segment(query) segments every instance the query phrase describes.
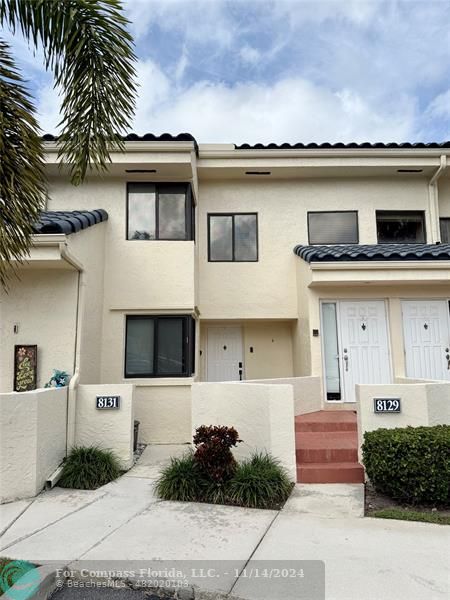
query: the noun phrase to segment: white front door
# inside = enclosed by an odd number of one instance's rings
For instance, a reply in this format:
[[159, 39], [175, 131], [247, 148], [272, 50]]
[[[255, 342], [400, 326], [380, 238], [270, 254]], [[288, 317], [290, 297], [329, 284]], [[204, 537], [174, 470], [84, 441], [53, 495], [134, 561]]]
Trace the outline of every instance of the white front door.
[[340, 348], [344, 401], [349, 402], [355, 402], [355, 384], [386, 384], [391, 383], [391, 372], [385, 302], [377, 300], [372, 301], [343, 301], [339, 302], [340, 324]]
[[406, 366], [406, 376], [413, 378], [444, 380], [450, 380], [450, 325], [449, 302], [445, 300], [423, 300], [419, 301], [403, 301], [402, 305]]
[[243, 378], [243, 354], [242, 331], [241, 327], [229, 326], [217, 327], [208, 327], [207, 334], [207, 381], [235, 381]]

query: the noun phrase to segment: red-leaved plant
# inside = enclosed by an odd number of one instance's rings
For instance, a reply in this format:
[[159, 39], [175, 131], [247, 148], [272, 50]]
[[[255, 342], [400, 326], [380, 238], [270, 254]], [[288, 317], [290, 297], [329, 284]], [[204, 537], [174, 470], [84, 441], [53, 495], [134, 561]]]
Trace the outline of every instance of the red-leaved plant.
[[230, 449], [241, 442], [238, 432], [231, 426], [210, 426], [201, 426], [197, 428], [193, 440], [196, 450], [194, 454], [194, 458], [201, 470], [215, 482], [220, 483], [225, 481], [231, 478], [236, 468], [236, 462]]

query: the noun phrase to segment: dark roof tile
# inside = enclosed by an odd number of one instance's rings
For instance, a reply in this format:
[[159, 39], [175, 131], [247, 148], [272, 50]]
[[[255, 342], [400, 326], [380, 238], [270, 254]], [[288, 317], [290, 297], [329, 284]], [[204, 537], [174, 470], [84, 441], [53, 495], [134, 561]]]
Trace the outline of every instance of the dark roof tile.
[[450, 244], [401, 244], [358, 245], [354, 244], [342, 245], [297, 245], [294, 249], [294, 253], [308, 263], [321, 262], [356, 261], [368, 261], [372, 260], [379, 261], [424, 260], [422, 261], [437, 260], [450, 260]]
[[87, 211], [50, 211], [42, 212], [38, 221], [34, 226], [35, 233], [40, 234], [48, 234], [63, 233], [69, 235], [104, 221], [108, 220], [108, 215], [106, 211], [102, 209]]
[[318, 143], [313, 142], [309, 143], [297, 143], [291, 144], [287, 143], [277, 144], [272, 142], [267, 144], [258, 143], [254, 144], [244, 143], [239, 145], [235, 144], [235, 149], [240, 150], [261, 149], [265, 150], [280, 149], [293, 149], [319, 150], [326, 149], [412, 149], [450, 149], [450, 141], [443, 142], [432, 142], [428, 143], [420, 142], [415, 143], [407, 142], [398, 143], [394, 142], [382, 143], [384, 142], [364, 142], [358, 143], [354, 142], [346, 143], [340, 142], [332, 143], [328, 142]]

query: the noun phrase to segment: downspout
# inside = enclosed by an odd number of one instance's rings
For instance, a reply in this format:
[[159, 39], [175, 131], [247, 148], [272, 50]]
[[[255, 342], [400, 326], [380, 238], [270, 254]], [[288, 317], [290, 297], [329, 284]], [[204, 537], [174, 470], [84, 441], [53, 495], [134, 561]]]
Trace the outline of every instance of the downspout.
[[446, 155], [440, 155], [440, 165], [431, 178], [428, 185], [429, 199], [429, 207], [431, 226], [431, 243], [440, 243], [439, 211], [438, 196], [438, 188], [437, 184], [439, 179], [447, 167], [447, 159]]
[[70, 451], [75, 444], [76, 424], [76, 403], [77, 389], [79, 381], [80, 345], [80, 337], [79, 333], [81, 330], [84, 282], [84, 273], [80, 264], [75, 262], [68, 252], [65, 246], [61, 250], [61, 256], [72, 265], [76, 267], [78, 272], [77, 285], [77, 292], [75, 318], [75, 333], [74, 348], [73, 375], [70, 380], [68, 392], [67, 409], [66, 447], [66, 456]]

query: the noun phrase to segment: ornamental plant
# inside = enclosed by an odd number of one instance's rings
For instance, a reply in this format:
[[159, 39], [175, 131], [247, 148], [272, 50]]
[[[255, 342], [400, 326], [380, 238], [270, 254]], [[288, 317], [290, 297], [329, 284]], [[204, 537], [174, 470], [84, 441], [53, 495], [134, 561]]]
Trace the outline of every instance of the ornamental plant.
[[230, 449], [240, 443], [239, 435], [235, 428], [224, 426], [203, 426], [197, 428], [193, 440], [196, 449], [194, 455], [194, 460], [202, 472], [210, 478], [214, 483], [223, 483], [230, 479], [236, 470], [236, 462]]

